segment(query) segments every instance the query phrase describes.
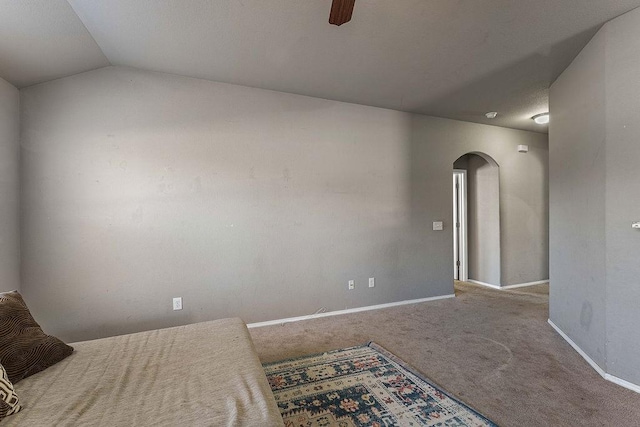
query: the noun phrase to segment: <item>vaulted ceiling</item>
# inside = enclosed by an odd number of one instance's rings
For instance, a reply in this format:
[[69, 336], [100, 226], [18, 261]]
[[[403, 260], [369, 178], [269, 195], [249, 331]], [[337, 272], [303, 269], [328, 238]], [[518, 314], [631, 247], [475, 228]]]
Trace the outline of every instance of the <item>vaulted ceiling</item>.
[[[530, 116], [548, 110], [548, 88], [605, 22], [640, 5], [639, 0], [357, 0], [352, 20], [339, 27], [327, 23], [332, 0], [0, 0], [0, 76], [19, 88], [109, 65], [120, 65], [218, 81], [494, 125], [545, 132], [546, 128], [533, 124]], [[489, 111], [498, 111], [498, 117], [491, 121], [483, 115]]]

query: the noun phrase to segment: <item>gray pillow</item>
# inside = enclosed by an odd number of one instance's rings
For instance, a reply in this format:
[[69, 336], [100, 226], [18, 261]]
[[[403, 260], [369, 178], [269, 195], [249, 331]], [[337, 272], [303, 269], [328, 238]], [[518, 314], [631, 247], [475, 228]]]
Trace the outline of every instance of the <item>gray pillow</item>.
[[57, 363], [67, 357], [73, 352], [73, 348], [67, 345], [59, 339], [44, 333], [38, 324], [33, 318], [21, 295], [16, 291], [0, 293], [0, 364], [4, 366], [9, 380], [14, 384], [27, 377], [43, 370]]

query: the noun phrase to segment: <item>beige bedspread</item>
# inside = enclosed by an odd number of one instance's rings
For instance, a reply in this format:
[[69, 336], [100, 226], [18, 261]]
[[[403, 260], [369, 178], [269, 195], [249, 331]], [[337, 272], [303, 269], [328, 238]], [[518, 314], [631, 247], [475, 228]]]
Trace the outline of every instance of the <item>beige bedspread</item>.
[[282, 426], [283, 422], [245, 325], [239, 318], [221, 320], [72, 344], [76, 352], [60, 363], [16, 384], [16, 389], [24, 408], [21, 412], [2, 421], [3, 426]]

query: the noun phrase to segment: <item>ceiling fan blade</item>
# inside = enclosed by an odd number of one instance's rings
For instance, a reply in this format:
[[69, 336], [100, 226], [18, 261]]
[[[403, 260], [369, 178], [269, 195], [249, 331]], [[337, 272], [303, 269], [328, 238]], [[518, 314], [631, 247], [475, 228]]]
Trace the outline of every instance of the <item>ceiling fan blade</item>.
[[330, 13], [329, 23], [339, 26], [351, 20], [353, 10], [355, 4], [355, 0], [333, 0]]

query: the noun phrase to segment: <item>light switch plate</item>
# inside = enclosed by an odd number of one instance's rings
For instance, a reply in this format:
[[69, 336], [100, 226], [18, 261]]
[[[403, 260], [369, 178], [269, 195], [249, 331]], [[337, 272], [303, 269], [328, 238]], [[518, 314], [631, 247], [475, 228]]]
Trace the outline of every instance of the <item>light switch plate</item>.
[[433, 222], [433, 230], [436, 231], [442, 231], [443, 229], [443, 222], [441, 221], [435, 221], [437, 222]]

